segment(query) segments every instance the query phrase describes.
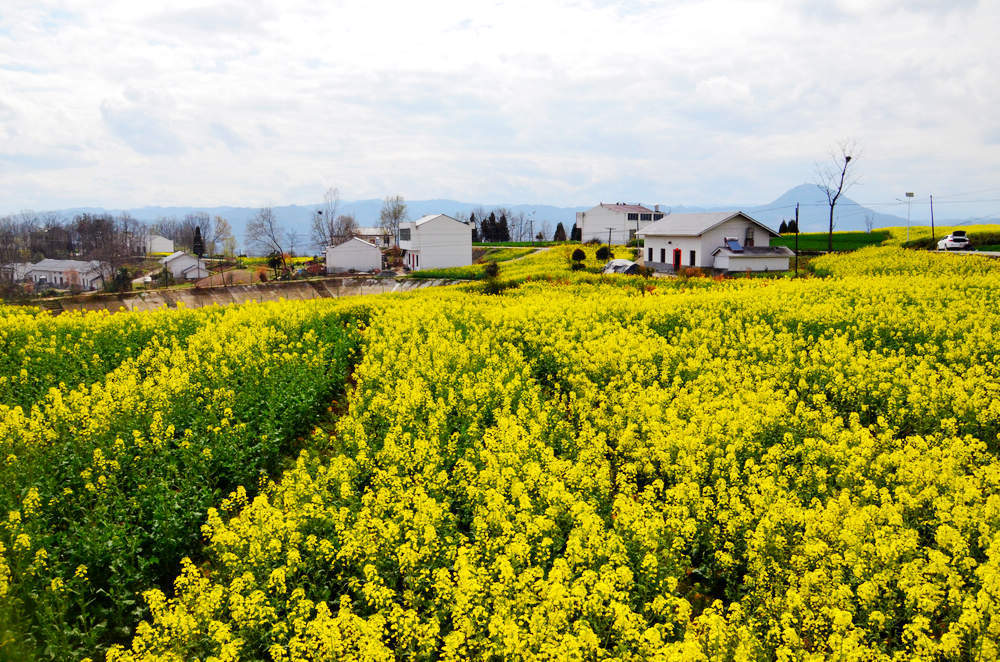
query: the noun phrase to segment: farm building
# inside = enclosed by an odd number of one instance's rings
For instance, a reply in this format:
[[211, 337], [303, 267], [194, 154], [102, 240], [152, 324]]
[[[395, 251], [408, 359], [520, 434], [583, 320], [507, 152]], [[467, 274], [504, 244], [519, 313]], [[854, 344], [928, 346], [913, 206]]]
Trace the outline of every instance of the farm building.
[[167, 238], [156, 234], [147, 235], [145, 248], [146, 254], [161, 253], [174, 253], [174, 244], [173, 240]]
[[740, 211], [703, 213], [673, 214], [640, 230], [636, 235], [644, 240], [643, 255], [646, 265], [658, 271], [677, 271], [684, 267], [695, 267], [729, 272], [756, 271], [781, 271], [789, 269], [789, 258], [795, 254], [788, 247], [770, 247], [770, 238], [779, 236], [768, 227]]
[[71, 288], [77, 287], [84, 290], [92, 290], [103, 286], [108, 270], [97, 261], [91, 261], [44, 259], [29, 268], [22, 278], [32, 281], [38, 287]]
[[161, 259], [164, 268], [168, 269], [172, 276], [176, 280], [196, 280], [207, 277], [209, 273], [203, 261], [183, 251], [178, 251], [170, 255]]
[[399, 232], [399, 248], [404, 251], [403, 259], [406, 266], [414, 270], [472, 265], [472, 226], [464, 222], [443, 214], [425, 216], [417, 220], [401, 224]]
[[581, 241], [585, 242], [595, 239], [602, 242], [608, 242], [610, 229], [610, 239], [612, 244], [624, 244], [634, 238], [637, 231], [665, 217], [664, 213], [660, 211], [658, 205], [651, 209], [641, 205], [620, 203], [610, 204], [602, 203], [584, 212], [576, 212], [575, 228], [579, 228]]
[[326, 267], [327, 273], [345, 272], [353, 270], [358, 272], [375, 271], [382, 268], [382, 254], [380, 249], [374, 244], [357, 237], [352, 238], [338, 245], [327, 247], [326, 252]]

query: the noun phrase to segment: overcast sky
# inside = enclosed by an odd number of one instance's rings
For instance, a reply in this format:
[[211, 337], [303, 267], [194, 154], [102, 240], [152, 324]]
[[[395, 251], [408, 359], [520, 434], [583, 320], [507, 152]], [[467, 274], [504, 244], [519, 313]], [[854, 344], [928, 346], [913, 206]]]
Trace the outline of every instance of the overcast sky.
[[1000, 87], [998, 81], [1000, 2], [842, 0], [835, 2], [456, 1], [380, 2], [184, 2], [2, 0], [0, 7], [0, 212], [78, 206], [251, 205], [319, 202], [326, 187], [337, 186], [345, 200], [400, 194], [410, 199], [447, 198], [488, 203], [576, 205], [622, 200], [672, 204], [763, 203], [813, 177], [814, 167], [844, 137], [860, 143], [859, 184], [849, 193], [857, 202], [890, 202], [907, 190], [939, 200], [978, 200], [949, 209], [977, 215], [1000, 214]]

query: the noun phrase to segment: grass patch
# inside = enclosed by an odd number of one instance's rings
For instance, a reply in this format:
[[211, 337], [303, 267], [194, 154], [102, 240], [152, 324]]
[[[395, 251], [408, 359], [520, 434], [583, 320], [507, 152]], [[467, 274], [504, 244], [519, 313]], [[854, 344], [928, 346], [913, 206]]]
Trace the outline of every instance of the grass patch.
[[[872, 245], [880, 245], [889, 239], [891, 235], [888, 230], [870, 232], [833, 232], [833, 251], [852, 251]], [[803, 251], [826, 251], [828, 247], [828, 233], [799, 233], [798, 248]], [[794, 249], [796, 242], [794, 234], [787, 234], [780, 237], [771, 239], [771, 246], [784, 246]]]

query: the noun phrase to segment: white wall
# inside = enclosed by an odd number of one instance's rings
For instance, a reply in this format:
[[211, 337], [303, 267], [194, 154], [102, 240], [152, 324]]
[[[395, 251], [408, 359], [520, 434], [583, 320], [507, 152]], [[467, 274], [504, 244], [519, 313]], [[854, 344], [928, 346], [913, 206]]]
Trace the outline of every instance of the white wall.
[[400, 247], [416, 253], [419, 257], [419, 263], [416, 267], [417, 270], [472, 265], [472, 226], [445, 216], [440, 216], [412, 228], [411, 242], [400, 242]]
[[[608, 208], [599, 205], [585, 212], [578, 212], [576, 216], [576, 225], [581, 228], [581, 241], [585, 242], [595, 239], [603, 243], [607, 243], [609, 235], [608, 227], [611, 227], [611, 244], [624, 245], [629, 241], [637, 228], [637, 221], [628, 221], [627, 211]], [[638, 221], [638, 229], [642, 229], [655, 221], [649, 220], [647, 221]], [[652, 212], [657, 215], [662, 212]]]
[[352, 269], [356, 271], [375, 271], [381, 269], [382, 259], [380, 249], [368, 242], [357, 239], [352, 239], [337, 246], [328, 247], [326, 253], [326, 268], [328, 273], [348, 271]]
[[789, 256], [755, 256], [751, 255], [737, 256], [721, 256], [717, 257], [715, 268], [735, 272], [742, 272], [748, 269], [755, 272], [766, 271], [787, 271], [789, 267]]
[[744, 244], [746, 228], [752, 225], [754, 232], [754, 247], [769, 247], [770, 235], [760, 227], [743, 218], [737, 217], [726, 222], [704, 233], [701, 238], [702, 248], [709, 256], [718, 248], [724, 246], [725, 237], [736, 237], [742, 247]]
[[[681, 261], [682, 267], [690, 267], [690, 250], [696, 251], [696, 267], [712, 267], [712, 256], [704, 252], [700, 238], [696, 237], [673, 237], [651, 236], [645, 238], [645, 246], [643, 250], [643, 258], [646, 263], [655, 268], [663, 268], [656, 265], [665, 264], [672, 270], [673, 264], [673, 251], [678, 248], [682, 250]], [[653, 260], [649, 260], [649, 248], [653, 248]], [[661, 260], [661, 250], [665, 251], [665, 260]]]
[[148, 236], [146, 250], [147, 253], [174, 253], [174, 244], [173, 240], [154, 234]]
[[197, 258], [188, 254], [184, 254], [175, 258], [168, 263], [166, 267], [175, 279], [185, 279], [184, 270], [198, 263]]

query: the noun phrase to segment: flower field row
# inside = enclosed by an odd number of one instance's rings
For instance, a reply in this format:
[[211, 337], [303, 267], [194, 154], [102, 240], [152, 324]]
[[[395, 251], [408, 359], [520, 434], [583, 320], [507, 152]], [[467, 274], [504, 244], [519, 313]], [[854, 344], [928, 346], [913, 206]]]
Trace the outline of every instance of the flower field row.
[[371, 299], [347, 406], [322, 457], [308, 452], [256, 498], [238, 489], [207, 512], [202, 553], [185, 563], [170, 592], [153, 586], [144, 595], [150, 611], [130, 645], [111, 649], [109, 661], [154, 660], [489, 659], [990, 660], [1000, 653], [1000, 274], [988, 267], [956, 272], [949, 256], [914, 256], [894, 248], [857, 253], [857, 264], [822, 257], [830, 278], [663, 284], [651, 291], [605, 283], [528, 282], [497, 297], [454, 288]]
[[[95, 314], [26, 322], [29, 338], [51, 339], [51, 346], [76, 347], [85, 344], [110, 364], [119, 361], [106, 375], [88, 384], [54, 387], [27, 412], [20, 407], [0, 408], [0, 511], [6, 514], [0, 533], [0, 659], [76, 659], [96, 655], [113, 642], [127, 640], [135, 621], [147, 612], [138, 592], [151, 586], [169, 587], [183, 557], [200, 553], [199, 529], [209, 508], [237, 488], [252, 495], [269, 473], [274, 472], [296, 438], [305, 434], [341, 388], [354, 360], [359, 326], [368, 315], [346, 301], [276, 303], [236, 308], [108, 316]], [[51, 367], [78, 377], [71, 361]], [[25, 354], [35, 359], [40, 352], [33, 342]]]
[[105, 312], [83, 313], [68, 313], [57, 316], [32, 314], [29, 309], [8, 307], [9, 314], [0, 316], [0, 405], [17, 406], [27, 409], [53, 388], [62, 384], [71, 388], [82, 384], [89, 385], [100, 379], [127, 358], [135, 357], [154, 337], [162, 342], [181, 341], [218, 315], [218, 309], [184, 310], [164, 310], [145, 315], [122, 315]]

